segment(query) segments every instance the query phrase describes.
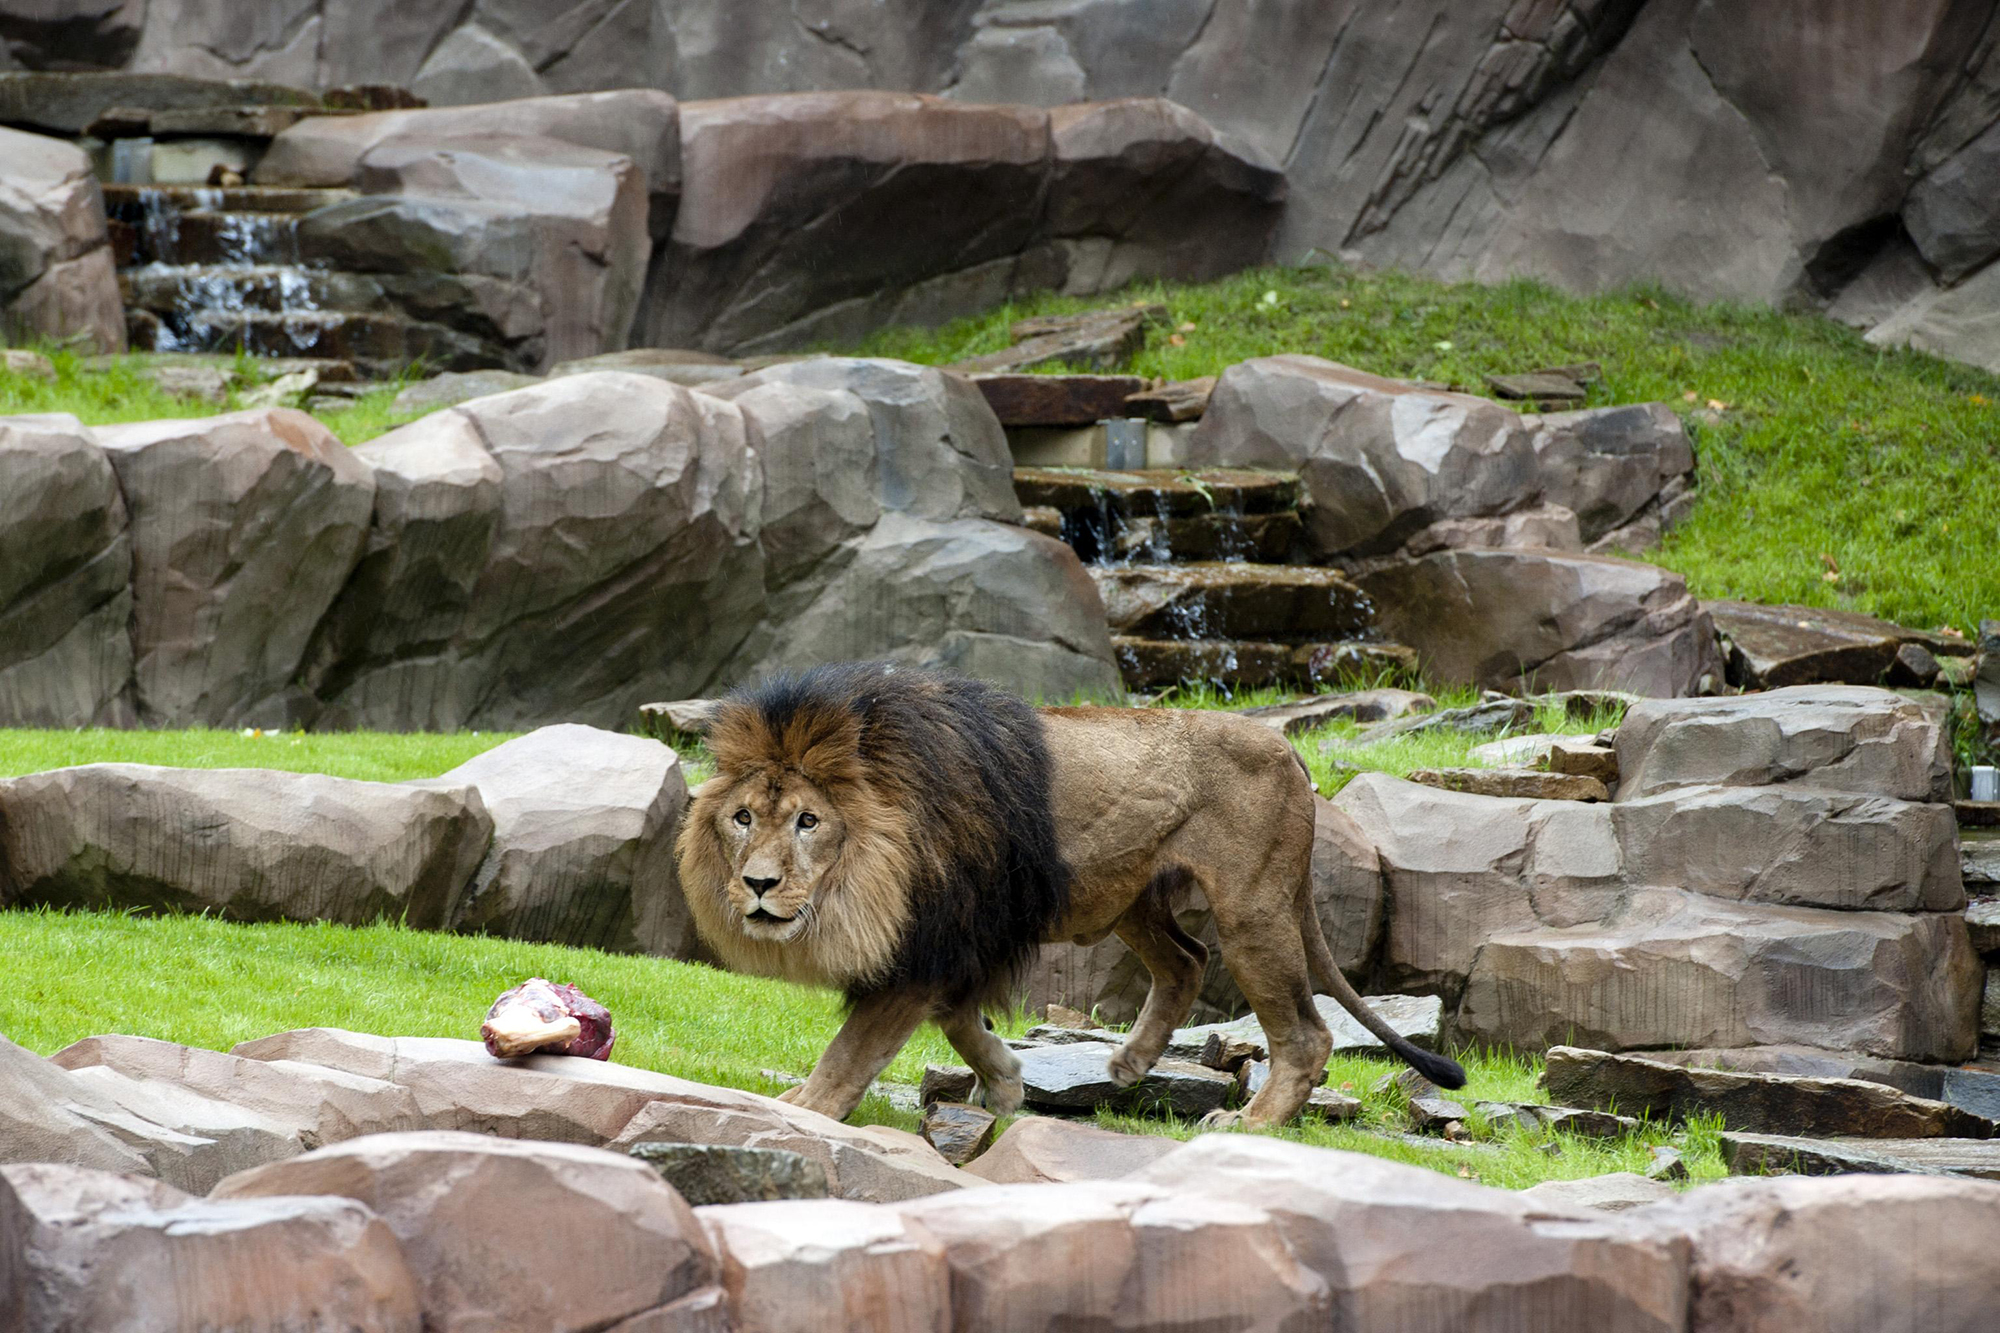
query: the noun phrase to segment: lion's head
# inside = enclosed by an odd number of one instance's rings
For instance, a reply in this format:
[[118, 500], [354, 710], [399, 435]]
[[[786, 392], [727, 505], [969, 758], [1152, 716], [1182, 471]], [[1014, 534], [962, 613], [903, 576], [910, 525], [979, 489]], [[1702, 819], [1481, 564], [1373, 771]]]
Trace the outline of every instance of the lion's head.
[[[707, 734], [716, 774], [695, 791], [678, 842], [682, 884], [697, 928], [726, 967], [857, 992], [914, 980], [951, 992], [979, 988], [1033, 945], [1023, 936], [1047, 923], [1067, 900], [1067, 872], [1056, 853], [1047, 799], [1048, 764], [1037, 717], [1025, 705], [975, 682], [882, 664], [820, 668], [732, 694], [716, 711]], [[999, 919], [985, 931], [972, 928], [996, 907]]]

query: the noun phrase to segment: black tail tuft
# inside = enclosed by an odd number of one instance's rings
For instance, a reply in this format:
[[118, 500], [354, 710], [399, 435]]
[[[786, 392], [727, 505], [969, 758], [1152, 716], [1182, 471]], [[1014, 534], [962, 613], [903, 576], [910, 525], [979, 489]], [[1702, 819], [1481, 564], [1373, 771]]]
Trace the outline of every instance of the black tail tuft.
[[1462, 1088], [1467, 1083], [1467, 1077], [1462, 1067], [1450, 1058], [1410, 1045], [1397, 1051], [1416, 1071], [1440, 1089], [1451, 1090]]

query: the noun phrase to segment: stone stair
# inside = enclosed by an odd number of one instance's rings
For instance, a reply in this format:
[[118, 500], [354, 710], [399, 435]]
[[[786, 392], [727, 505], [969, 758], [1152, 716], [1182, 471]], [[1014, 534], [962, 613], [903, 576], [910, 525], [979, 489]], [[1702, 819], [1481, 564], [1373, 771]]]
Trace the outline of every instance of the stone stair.
[[362, 273], [337, 269], [318, 257], [305, 220], [315, 211], [356, 199], [349, 190], [238, 186], [138, 185], [111, 183], [102, 186], [133, 349], [160, 352], [248, 352], [257, 356], [330, 358], [350, 361], [369, 378], [387, 378], [416, 360], [440, 371], [508, 365], [511, 359], [481, 323], [458, 278], [438, 273]]
[[1307, 685], [1417, 664], [1410, 649], [1381, 641], [1369, 598], [1338, 570], [1288, 562], [1300, 531], [1298, 478], [1291, 474], [1240, 469], [1111, 471], [1058, 468], [1016, 468], [1014, 486], [1032, 525], [1075, 548], [1099, 588], [1125, 685], [1133, 689], [1155, 689], [1185, 681], [1209, 681], [1228, 687]]

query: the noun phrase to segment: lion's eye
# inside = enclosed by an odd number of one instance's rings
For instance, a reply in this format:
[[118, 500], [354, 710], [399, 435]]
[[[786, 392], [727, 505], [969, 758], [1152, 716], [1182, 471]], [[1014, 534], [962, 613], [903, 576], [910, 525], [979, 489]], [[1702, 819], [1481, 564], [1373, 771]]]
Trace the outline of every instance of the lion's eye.
[[734, 816], [735, 823], [740, 826], [747, 827], [754, 821], [751, 812], [744, 808], [738, 810]]
[[820, 821], [816, 815], [809, 812], [799, 814], [797, 822], [798, 829], [809, 830], [817, 826]]

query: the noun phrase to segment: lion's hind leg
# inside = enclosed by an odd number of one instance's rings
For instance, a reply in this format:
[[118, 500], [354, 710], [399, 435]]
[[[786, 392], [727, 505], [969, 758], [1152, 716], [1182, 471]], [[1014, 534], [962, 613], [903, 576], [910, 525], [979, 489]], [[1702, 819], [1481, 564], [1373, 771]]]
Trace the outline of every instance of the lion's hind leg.
[[1298, 921], [1291, 913], [1231, 910], [1217, 903], [1217, 926], [1224, 960], [1262, 1027], [1271, 1059], [1271, 1074], [1264, 1086], [1239, 1113], [1215, 1112], [1205, 1123], [1217, 1127], [1240, 1122], [1245, 1128], [1262, 1129], [1285, 1124], [1295, 1117], [1324, 1077], [1333, 1037], [1317, 1011], [1307, 977], [1306, 952]]
[[948, 1041], [972, 1069], [979, 1083], [975, 1094], [996, 1117], [1011, 1115], [1020, 1108], [1024, 1094], [1020, 1059], [986, 1024], [977, 1001], [968, 1001], [940, 1016], [938, 1022]]
[[1162, 871], [1114, 924], [1114, 931], [1147, 968], [1151, 979], [1147, 998], [1130, 1033], [1108, 1062], [1109, 1072], [1117, 1085], [1128, 1088], [1145, 1078], [1164, 1051], [1174, 1030], [1187, 1018], [1196, 997], [1208, 956], [1206, 947], [1185, 932], [1175, 919], [1170, 901], [1184, 879], [1181, 871]]

